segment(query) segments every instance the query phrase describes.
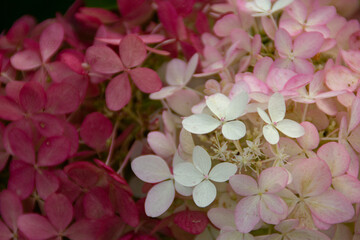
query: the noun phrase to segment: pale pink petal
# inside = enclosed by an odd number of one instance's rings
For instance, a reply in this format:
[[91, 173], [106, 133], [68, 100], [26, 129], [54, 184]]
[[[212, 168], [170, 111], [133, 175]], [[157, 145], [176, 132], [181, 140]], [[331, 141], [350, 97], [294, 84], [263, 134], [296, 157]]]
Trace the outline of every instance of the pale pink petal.
[[137, 35], [133, 34], [129, 34], [124, 37], [121, 41], [119, 47], [119, 53], [121, 60], [125, 67], [130, 68], [140, 65], [144, 60], [146, 57], [146, 50], [144, 42]]
[[348, 66], [354, 71], [356, 72], [360, 72], [360, 51], [351, 50], [347, 51], [342, 50], [341, 52], [343, 59]]
[[158, 91], [150, 94], [150, 99], [159, 100], [167, 98], [174, 94], [180, 88], [177, 86], [165, 86], [167, 87], [163, 87]]
[[128, 76], [126, 73], [122, 73], [110, 81], [110, 82], [106, 88], [105, 96], [106, 98], [106, 104], [109, 109], [113, 111], [118, 111], [122, 109], [123, 107], [127, 105], [131, 98], [131, 86], [129, 81]]
[[313, 74], [314, 72], [314, 68], [313, 64], [309, 61], [305, 59], [299, 58], [295, 58], [293, 62], [295, 70], [295, 72], [296, 72], [300, 74]]
[[241, 25], [239, 18], [234, 14], [227, 14], [218, 20], [214, 26], [214, 31], [217, 36], [222, 37], [228, 36], [231, 34], [232, 30], [240, 27]]
[[164, 213], [171, 205], [173, 201], [175, 196], [175, 192], [174, 185], [172, 181], [173, 180], [168, 180], [161, 183], [157, 184], [151, 188], [147, 195], [145, 202], [145, 211], [147, 216], [153, 217], [157, 217]]
[[149, 133], [147, 137], [147, 141], [151, 148], [153, 150], [155, 154], [161, 156], [159, 157], [167, 158], [171, 156], [175, 153], [176, 149], [175, 145], [170, 135], [166, 135], [161, 132], [157, 131], [153, 131]]
[[175, 214], [174, 221], [175, 224], [185, 231], [192, 234], [197, 234], [195, 235], [202, 233], [205, 229], [209, 221], [205, 213], [200, 211], [195, 211], [185, 210]]
[[39, 42], [40, 51], [42, 58], [42, 62], [47, 62], [52, 55], [58, 50], [61, 45], [64, 38], [64, 29], [60, 23], [55, 22], [44, 29], [40, 37]]
[[306, 5], [301, 1], [294, 1], [286, 10], [286, 11], [291, 17], [295, 19], [300, 23], [304, 23], [306, 19], [308, 14], [308, 10]]
[[162, 86], [162, 83], [157, 73], [153, 70], [149, 68], [138, 67], [138, 68], [133, 69], [130, 71], [130, 75], [132, 79], [135, 84], [140, 90], [141, 91], [145, 93], [151, 93], [156, 92], [160, 90]]
[[272, 7], [272, 12], [275, 12], [279, 10], [284, 8], [293, 2], [295, 0], [277, 0]]
[[304, 128], [305, 132], [304, 135], [301, 137], [297, 138], [297, 140], [302, 148], [312, 150], [318, 147], [320, 140], [317, 128], [311, 123], [306, 121], [299, 124]]
[[238, 194], [242, 196], [249, 196], [257, 194], [259, 191], [257, 182], [251, 177], [246, 175], [240, 174], [232, 176], [231, 175], [229, 182], [233, 190]]
[[211, 111], [221, 120], [221, 119], [225, 119], [227, 110], [230, 104], [231, 100], [225, 95], [221, 93], [216, 93], [206, 98], [206, 104]]
[[351, 114], [348, 128], [348, 132], [351, 132], [360, 122], [360, 97], [358, 96], [352, 101], [351, 110]]
[[260, 217], [264, 222], [271, 224], [277, 224], [287, 216], [287, 206], [285, 202], [278, 196], [270, 194], [263, 194], [260, 201], [260, 205], [259, 209]]
[[154, 183], [160, 182], [167, 179], [172, 177], [168, 166], [165, 161], [161, 158], [157, 156], [153, 155], [146, 155], [138, 157], [131, 162], [131, 167], [136, 176], [145, 182]]
[[110, 120], [100, 113], [98, 112], [94, 112], [92, 113], [87, 115], [82, 123], [80, 130], [80, 135], [83, 141], [89, 146], [97, 150], [98, 151], [100, 151], [105, 147], [107, 139], [111, 136], [113, 130], [113, 126]]
[[196, 114], [189, 117], [185, 118], [182, 122], [183, 127], [188, 131], [192, 133], [199, 134], [203, 134], [211, 132], [217, 128], [219, 125], [220, 127], [221, 122], [214, 118], [206, 114]]
[[86, 62], [90, 65], [93, 70], [100, 73], [109, 74], [113, 74], [122, 71], [124, 67], [123, 66], [120, 59], [116, 53], [110, 48], [106, 46], [102, 45], [96, 45], [88, 48], [86, 52], [85, 58]]
[[210, 218], [211, 223], [215, 225], [216, 228], [222, 229], [226, 227], [237, 227], [235, 226], [234, 217], [234, 213], [232, 210], [223, 208], [211, 208], [207, 213], [209, 220]]
[[328, 23], [336, 14], [336, 8], [333, 6], [323, 6], [311, 12], [307, 19], [307, 25], [323, 25]]
[[41, 173], [37, 172], [35, 174], [35, 183], [37, 192], [40, 198], [45, 199], [50, 195], [55, 192], [59, 189], [60, 185], [59, 179], [52, 173], [46, 170], [42, 170], [42, 172]]
[[235, 211], [235, 223], [238, 231], [243, 233], [247, 233], [251, 231], [260, 220], [259, 206], [260, 202], [260, 196], [251, 196], [249, 197], [243, 198], [237, 205]]
[[205, 175], [208, 175], [211, 168], [211, 159], [209, 155], [206, 150], [199, 146], [195, 146], [193, 150], [193, 154], [192, 157], [194, 165], [199, 171]]
[[330, 142], [323, 145], [318, 149], [317, 153], [318, 157], [325, 161], [329, 167], [331, 171], [333, 177], [339, 176], [342, 175], [348, 170], [350, 162], [350, 157], [345, 147], [342, 145], [338, 143], [334, 142]]
[[[192, 108], [196, 106], [195, 105], [199, 103], [201, 99], [197, 93], [191, 89], [181, 89], [176, 91], [170, 96], [166, 98], [167, 102], [170, 108], [180, 115], [183, 116], [189, 116], [193, 113]], [[204, 105], [201, 105], [201, 111], [202, 111], [206, 104], [202, 104]], [[198, 112], [194, 111], [194, 113], [196, 113], [201, 112], [199, 108]], [[183, 99], [187, 99], [184, 103]]]
[[287, 233], [296, 228], [299, 224], [299, 220], [297, 219], [287, 219], [276, 225], [274, 228], [278, 231], [282, 233]]
[[216, 182], [224, 182], [228, 180], [229, 180], [229, 178], [235, 174], [237, 170], [237, 166], [236, 165], [231, 163], [230, 163], [225, 162], [218, 164], [214, 167], [212, 169], [209, 175], [209, 179]]
[[193, 190], [193, 199], [196, 205], [200, 207], [206, 207], [212, 203], [215, 200], [216, 196], [216, 188], [214, 184], [208, 180], [204, 180], [204, 181], [197, 185]]
[[310, 158], [308, 159], [299, 159], [292, 162], [290, 172], [293, 176], [293, 180], [291, 184], [296, 192], [304, 196], [316, 196], [326, 191], [330, 187], [332, 179], [330, 170], [325, 162], [322, 160], [314, 158]]
[[43, 88], [38, 82], [33, 81], [31, 82], [26, 83], [20, 91], [19, 96], [19, 100], [20, 104], [24, 109], [26, 111], [30, 113], [35, 113], [41, 110], [45, 107], [46, 101], [47, 99], [46, 94]]
[[173, 59], [167, 64], [166, 69], [166, 76], [165, 78], [168, 84], [174, 86], [181, 86], [186, 83], [185, 82], [184, 76], [186, 69], [186, 64], [183, 60], [177, 59]]
[[265, 82], [266, 76], [267, 76], [270, 69], [273, 63], [273, 60], [269, 57], [263, 57], [263, 58], [257, 61], [254, 68], [254, 74], [256, 77], [258, 79], [264, 82]]
[[24, 214], [18, 218], [18, 226], [22, 233], [23, 232], [28, 238], [35, 239], [47, 239], [53, 237], [57, 235], [56, 231], [46, 218], [37, 214]]
[[293, 52], [295, 57], [304, 58], [310, 58], [316, 55], [320, 49], [324, 41], [322, 34], [315, 32], [308, 32], [310, 33], [305, 32], [300, 35], [295, 39], [294, 44]]
[[0, 210], [1, 216], [2, 218], [9, 227], [11, 229], [14, 231], [17, 229], [17, 221], [18, 217], [22, 214], [23, 210], [23, 207], [21, 202], [18, 196], [13, 192], [9, 190], [6, 189], [1, 192], [0, 197]]
[[[328, 87], [332, 90], [336, 91], [337, 90], [349, 90], [354, 91], [358, 84], [358, 78], [347, 68], [343, 66], [335, 66], [333, 67], [327, 71], [326, 76], [326, 80], [325, 82]], [[338, 79], [342, 79], [342, 81], [338, 81]]]
[[43, 143], [41, 145], [38, 152], [38, 158], [37, 162], [39, 166], [54, 166], [59, 164], [65, 161], [68, 156], [68, 155], [70, 148], [70, 144], [66, 137], [60, 136], [55, 136], [57, 137], [52, 137], [45, 139]]
[[341, 193], [352, 203], [358, 203], [360, 200], [360, 181], [356, 178], [350, 175], [346, 174], [345, 175], [339, 176], [335, 178], [333, 178], [332, 184], [335, 190], [339, 191]]
[[[266, 78], [266, 84], [275, 92], [277, 92], [283, 90], [286, 84], [292, 77], [296, 76], [295, 72], [289, 69], [283, 68], [279, 68], [276, 65], [277, 62], [275, 62], [275, 67], [270, 70]], [[284, 59], [284, 61], [286, 61], [292, 64], [292, 63], [293, 62], [288, 59]], [[282, 60], [280, 59], [276, 59], [280, 61]]]
[[284, 119], [286, 111], [285, 101], [283, 97], [280, 93], [276, 93], [272, 95], [269, 100], [268, 107], [269, 114], [272, 121], [272, 122], [276, 123]]
[[268, 125], [263, 126], [263, 134], [265, 138], [270, 144], [274, 144], [278, 143], [280, 137], [278, 132], [272, 125], [266, 124]]
[[10, 58], [11, 63], [14, 68], [19, 70], [26, 71], [33, 70], [41, 66], [42, 62], [41, 61], [40, 56], [37, 51], [32, 50], [28, 49], [30, 50], [26, 50], [17, 53]]
[[281, 191], [287, 185], [288, 179], [288, 173], [284, 168], [278, 167], [271, 167], [261, 172], [258, 182], [259, 186], [259, 190], [263, 193], [275, 193]]
[[280, 56], [284, 58], [287, 58], [288, 56], [292, 51], [293, 46], [292, 45], [292, 40], [289, 34], [286, 30], [282, 29], [280, 29], [276, 32], [275, 39], [275, 46], [278, 51]]
[[261, 17], [261, 23], [264, 30], [268, 37], [273, 40], [275, 39], [276, 29], [272, 21], [269, 17], [265, 16], [262, 16], [264, 17]]
[[245, 113], [247, 102], [248, 104], [248, 94], [245, 92], [241, 92], [233, 97], [230, 102], [227, 109], [226, 110], [225, 119], [226, 121], [230, 121], [240, 117], [241, 116]]
[[328, 190], [320, 195], [309, 198], [305, 200], [306, 204], [310, 209], [312, 214], [314, 215], [322, 221], [329, 224], [334, 224], [343, 222], [351, 219], [354, 215], [354, 209], [349, 200], [348, 200], [340, 193], [334, 190]]
[[66, 229], [66, 228], [70, 223], [73, 217], [73, 208], [71, 203], [64, 195], [60, 194], [53, 194], [46, 199], [44, 207], [47, 215], [50, 221], [59, 233], [60, 232], [61, 232]]
[[174, 169], [174, 175], [175, 181], [176, 181], [182, 185], [188, 187], [192, 187], [197, 185], [204, 179], [204, 175], [197, 169], [195, 168], [193, 164], [188, 162], [183, 162], [185, 163], [180, 163], [175, 166]]
[[236, 140], [240, 139], [246, 135], [246, 127], [244, 123], [240, 121], [236, 120], [234, 121], [226, 122], [222, 127], [222, 133], [224, 137], [230, 140]]
[[193, 189], [190, 187], [186, 187], [175, 181], [174, 185], [175, 187], [176, 192], [177, 192], [182, 195], [185, 196], [191, 196], [192, 194]]
[[355, 150], [358, 152], [360, 152], [360, 126], [359, 126], [355, 128], [350, 134], [347, 138], [347, 139], [351, 145], [354, 149]]
[[192, 56], [187, 65], [186, 68], [185, 74], [183, 80], [184, 78], [183, 84], [187, 84], [191, 79], [196, 70], [199, 60], [199, 56], [197, 53]]
[[305, 132], [304, 128], [298, 123], [295, 121], [287, 119], [285, 119], [277, 123], [276, 128], [282, 132], [284, 134], [292, 138], [297, 138], [303, 136]]
[[329, 237], [323, 233], [320, 232], [315, 230], [307, 229], [298, 229], [287, 234], [287, 235], [290, 239], [295, 240], [311, 239], [312, 240], [329, 240]]
[[[295, 36], [299, 34], [303, 31], [303, 25], [301, 24], [296, 20], [292, 18], [287, 18], [289, 19], [281, 19], [279, 23], [279, 28], [285, 29], [291, 36]], [[272, 24], [273, 26], [273, 23]]]

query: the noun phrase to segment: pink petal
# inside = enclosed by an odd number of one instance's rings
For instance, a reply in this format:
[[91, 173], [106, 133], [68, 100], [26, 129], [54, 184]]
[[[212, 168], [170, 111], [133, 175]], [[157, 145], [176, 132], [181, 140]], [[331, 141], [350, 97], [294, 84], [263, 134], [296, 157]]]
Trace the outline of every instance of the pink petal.
[[52, 173], [46, 170], [42, 170], [42, 172], [41, 173], [37, 172], [35, 174], [35, 179], [36, 189], [39, 196], [43, 199], [47, 199], [48, 196], [55, 192], [59, 189], [60, 185], [59, 179]]
[[97, 72], [107, 74], [112, 74], [117, 73], [123, 70], [124, 68], [120, 59], [116, 53], [110, 48], [106, 46], [102, 45], [96, 45], [88, 48], [86, 52], [85, 58], [86, 62], [88, 62], [92, 69]]
[[311, 12], [307, 19], [306, 25], [323, 25], [328, 23], [336, 14], [336, 8], [333, 6], [323, 6]]
[[83, 141], [89, 146], [97, 150], [97, 151], [101, 151], [105, 146], [107, 140], [111, 135], [113, 130], [113, 126], [110, 120], [100, 113], [98, 112], [94, 112], [92, 113], [87, 115], [84, 120], [81, 126], [80, 131], [80, 135]]
[[306, 199], [305, 201], [307, 205], [310, 209], [312, 214], [314, 215], [322, 221], [329, 224], [334, 224], [343, 222], [351, 219], [354, 215], [354, 209], [350, 202], [340, 193], [334, 190], [328, 190], [320, 195]]
[[296, 73], [293, 71], [288, 69], [278, 68], [272, 68], [269, 72], [266, 78], [266, 84], [275, 92], [283, 90], [286, 85], [286, 84], [292, 77], [296, 76]]
[[34, 113], [38, 112], [44, 108], [46, 103], [46, 94], [43, 88], [38, 82], [33, 81], [31, 82], [26, 83], [20, 91], [19, 96], [19, 100], [20, 104], [26, 111], [30, 113]]
[[14, 101], [9, 98], [5, 96], [0, 96], [0, 118], [6, 120], [14, 121], [23, 118], [23, 112], [22, 110]]
[[69, 157], [70, 156], [72, 156], [77, 152], [79, 144], [79, 139], [77, 129], [71, 124], [66, 121], [63, 122], [64, 130], [63, 136], [65, 136], [70, 143]]
[[293, 177], [293, 181], [291, 184], [297, 192], [303, 196], [316, 196], [326, 191], [330, 187], [332, 179], [330, 170], [327, 165], [323, 160], [313, 158], [308, 159], [300, 159], [293, 161], [291, 165], [291, 169], [289, 170]]
[[[330, 89], [335, 91], [338, 90], [349, 90], [354, 91], [358, 84], [358, 78], [355, 76], [353, 74], [349, 69], [343, 66], [335, 66], [326, 72], [326, 84]], [[338, 81], [338, 79], [342, 79], [342, 81]]]
[[342, 50], [341, 52], [343, 59], [348, 66], [354, 71], [356, 72], [360, 72], [360, 51], [351, 50], [347, 51]]
[[260, 206], [259, 211], [261, 219], [265, 222], [271, 224], [277, 224], [287, 216], [287, 206], [285, 202], [278, 196], [270, 194], [263, 194], [260, 201]]
[[22, 43], [22, 42], [33, 28], [36, 24], [36, 21], [34, 17], [28, 15], [24, 15], [13, 23], [13, 24], [7, 33], [6, 36], [10, 42], [15, 43]]
[[286, 10], [286, 11], [290, 16], [296, 20], [301, 23], [304, 23], [306, 19], [308, 13], [307, 6], [301, 1], [294, 1]]
[[52, 55], [58, 50], [61, 45], [64, 38], [64, 30], [61, 24], [56, 22], [55, 22], [44, 29], [40, 37], [39, 42], [40, 51], [42, 58], [42, 62], [47, 62]]
[[101, 172], [99, 168], [88, 162], [82, 162], [78, 161], [80, 162], [75, 162], [68, 165], [64, 168], [65, 173], [67, 174], [69, 178], [75, 182], [75, 183], [84, 188], [91, 188], [95, 186], [99, 180], [101, 175]]
[[58, 136], [62, 135], [64, 131], [64, 128], [62, 122], [56, 117], [50, 114], [46, 113], [39, 113], [32, 116], [31, 117], [32, 120], [36, 128], [39, 132], [39, 133], [45, 137]]
[[105, 95], [106, 99], [106, 104], [109, 109], [113, 111], [117, 111], [121, 109], [125, 106], [127, 105], [131, 98], [131, 88], [127, 73], [123, 73], [111, 80], [106, 89]]
[[284, 168], [278, 167], [271, 167], [261, 172], [258, 182], [259, 186], [259, 190], [264, 193], [275, 193], [281, 191], [287, 185], [288, 179], [288, 173]]
[[68, 199], [62, 194], [52, 194], [46, 199], [44, 207], [48, 218], [58, 232], [63, 232], [70, 223], [73, 217], [73, 209], [72, 205]]
[[78, 109], [78, 108], [80, 104], [80, 98], [79, 93], [76, 88], [75, 89], [73, 85], [66, 83], [53, 83], [47, 90], [48, 101], [46, 107], [46, 111], [55, 114], [64, 114], [71, 113]]
[[64, 137], [62, 136], [59, 136], [55, 137], [51, 137], [46, 139], [42, 144], [39, 149], [38, 154], [38, 161], [37, 161], [39, 166], [54, 166], [59, 164], [66, 160], [66, 157], [67, 159], [70, 148], [70, 144], [68, 140]]
[[293, 52], [295, 57], [304, 58], [310, 58], [316, 55], [320, 49], [324, 41], [322, 34], [315, 32], [308, 32], [310, 33], [305, 32], [300, 35], [295, 39], [294, 44]]
[[114, 195], [114, 201], [113, 201], [115, 208], [116, 212], [120, 215], [124, 222], [133, 227], [136, 227], [139, 223], [140, 219], [139, 218], [139, 212], [137, 206], [132, 197], [129, 193], [122, 189], [118, 187], [116, 187], [113, 192], [109, 193]]
[[319, 144], [320, 140], [317, 128], [312, 123], [308, 122], [305, 121], [300, 124], [304, 129], [305, 130], [305, 134], [302, 137], [298, 138], [297, 139], [297, 140], [302, 148], [312, 150], [316, 148]]
[[85, 219], [82, 219], [77, 221], [69, 227], [66, 231], [64, 235], [70, 239], [75, 240], [97, 240], [97, 229], [98, 223], [96, 222]]
[[136, 35], [134, 34], [129, 34], [124, 37], [121, 41], [119, 47], [119, 54], [122, 62], [126, 68], [131, 68], [139, 65], [145, 60], [146, 56], [146, 50], [144, 42]]
[[141, 67], [139, 68], [135, 68], [130, 71], [130, 75], [135, 84], [142, 92], [147, 93], [151, 93], [156, 92], [160, 90], [162, 86], [162, 83], [157, 73], [153, 70], [149, 68], [145, 68]]
[[13, 235], [5, 224], [0, 220], [0, 239], [7, 240], [8, 240], [12, 239]]
[[176, 214], [174, 218], [174, 223], [178, 225], [183, 230], [192, 234], [197, 234], [195, 235], [202, 233], [205, 229], [209, 221], [205, 213], [204, 212], [196, 211], [192, 211], [187, 210], [176, 213]]
[[[291, 36], [295, 36], [299, 34], [303, 31], [303, 25], [301, 24], [296, 20], [292, 18], [284, 19], [281, 18], [281, 19], [279, 23], [279, 28], [285, 29]], [[270, 19], [268, 18], [270, 22], [269, 24], [272, 24], [273, 27], [274, 25]]]
[[56, 237], [57, 233], [53, 227], [46, 218], [37, 214], [24, 214], [18, 218], [18, 224], [19, 228], [28, 238], [35, 239], [47, 239], [52, 237]]
[[[30, 196], [34, 189], [35, 177], [35, 171], [33, 167], [23, 163], [22, 161], [14, 161], [14, 159], [11, 163], [10, 168], [10, 175], [7, 186], [9, 190], [11, 190], [17, 194], [20, 198], [21, 199], [25, 199]], [[11, 169], [13, 165], [17, 164], [18, 162], [21, 166], [16, 169]]]
[[250, 232], [260, 220], [259, 209], [260, 200], [260, 196], [251, 196], [249, 197], [243, 198], [237, 205], [235, 211], [235, 221], [237, 229], [239, 232], [246, 233]]
[[217, 36], [221, 37], [230, 36], [231, 32], [235, 29], [240, 28], [241, 24], [239, 19], [237, 15], [233, 14], [228, 14], [217, 20], [214, 26], [214, 31]]
[[99, 219], [107, 217], [112, 216], [114, 215], [114, 211], [111, 204], [108, 191], [102, 188], [98, 187], [94, 188], [84, 196], [83, 202], [84, 212], [86, 217], [92, 219]]
[[[275, 39], [276, 31], [276, 29], [271, 19], [266, 16], [262, 17], [261, 18], [261, 23], [264, 30], [268, 37], [273, 40]], [[280, 28], [285, 28], [280, 26]]]
[[17, 53], [11, 57], [11, 63], [14, 68], [19, 70], [26, 71], [33, 70], [41, 66], [42, 63], [39, 55], [38, 52], [37, 52], [33, 50], [26, 50]]
[[15, 156], [16, 156], [21, 160], [25, 162], [30, 164], [34, 164], [35, 162], [35, 151], [32, 140], [25, 132], [19, 129], [15, 128], [9, 131], [8, 135], [8, 139], [10, 143], [11, 148]]
[[360, 97], [356, 97], [352, 102], [351, 109], [351, 114], [348, 128], [348, 132], [349, 132], [353, 131], [356, 126], [358, 126], [358, 125], [360, 121]]
[[176, 147], [170, 135], [166, 135], [159, 131], [152, 131], [148, 134], [147, 139], [147, 141], [149, 145], [156, 155], [157, 155], [164, 158], [165, 159], [171, 156], [175, 153], [176, 149]]
[[295, 70], [295, 72], [299, 73], [300, 74], [313, 74], [314, 72], [314, 67], [312, 63], [308, 60], [300, 58], [295, 58], [293, 62]]
[[173, 203], [175, 196], [175, 190], [174, 185], [172, 180], [168, 180], [157, 184], [151, 188], [147, 195], [145, 203], [145, 211], [147, 216], [152, 217], [157, 217], [164, 213], [171, 205]]
[[247, 175], [239, 174], [231, 177], [230, 178], [229, 182], [233, 190], [238, 194], [244, 196], [249, 196], [257, 194], [259, 191], [257, 182], [251, 177]]
[[[192, 107], [200, 102], [200, 98], [198, 94], [192, 90], [190, 89], [181, 89], [172, 94], [171, 96], [167, 97], [167, 101], [170, 108], [182, 116], [188, 116], [192, 114], [192, 110], [191, 112]], [[187, 99], [187, 101], [182, 103], [181, 99]]]
[[350, 162], [350, 157], [345, 147], [342, 145], [338, 143], [334, 142], [330, 142], [323, 145], [318, 149], [317, 153], [318, 157], [325, 161], [328, 165], [331, 171], [333, 177], [339, 176], [343, 174], [348, 170]]
[[0, 197], [0, 210], [1, 216], [2, 218], [9, 227], [14, 231], [16, 231], [17, 227], [17, 221], [18, 217], [22, 214], [23, 210], [23, 207], [21, 202], [18, 196], [13, 192], [9, 190], [6, 189], [1, 192]]
[[282, 29], [280, 29], [276, 32], [275, 39], [275, 44], [277, 51], [278, 49], [279, 55], [283, 58], [287, 58], [290, 53], [291, 53], [293, 48], [292, 44], [292, 40], [289, 34], [286, 30]]
[[335, 178], [333, 178], [332, 184], [335, 190], [340, 192], [341, 193], [352, 203], [358, 203], [360, 200], [360, 181], [356, 178], [350, 175], [346, 174], [345, 175], [339, 176]]

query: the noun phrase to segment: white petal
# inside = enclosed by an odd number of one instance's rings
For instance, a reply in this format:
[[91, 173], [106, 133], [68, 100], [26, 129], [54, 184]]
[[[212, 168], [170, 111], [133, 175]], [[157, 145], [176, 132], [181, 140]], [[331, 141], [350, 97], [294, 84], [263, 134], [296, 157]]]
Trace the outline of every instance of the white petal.
[[158, 100], [163, 99], [170, 96], [178, 90], [179, 90], [179, 87], [177, 86], [167, 86], [165, 87], [164, 87], [160, 90], [157, 92], [151, 93], [149, 97], [150, 97], [150, 99]]
[[212, 203], [214, 200], [216, 196], [216, 189], [215, 185], [208, 180], [204, 180], [204, 181], [195, 187], [193, 191], [193, 198], [196, 205], [200, 207], [205, 207]]
[[284, 119], [286, 111], [285, 102], [283, 97], [282, 94], [278, 93], [276, 93], [272, 95], [269, 100], [269, 104], [268, 108], [271, 120], [273, 121], [271, 122], [278, 122]]
[[271, 8], [271, 1], [269, 0], [255, 0], [256, 5], [260, 8], [266, 11], [269, 11]]
[[231, 163], [223, 162], [224, 163], [217, 164], [211, 171], [208, 178], [216, 182], [224, 182], [228, 180], [229, 180], [229, 178], [235, 174], [237, 170], [237, 166], [236, 165]]
[[178, 193], [184, 196], [191, 196], [192, 194], [193, 188], [189, 187], [186, 187], [175, 181], [175, 188]]
[[275, 2], [272, 8], [272, 12], [275, 12], [279, 10], [284, 8], [293, 2], [295, 0], [279, 0]]
[[271, 124], [271, 120], [270, 119], [266, 112], [260, 108], [257, 108], [257, 111], [262, 120], [268, 124]]
[[136, 176], [142, 180], [142, 181], [150, 183], [157, 183], [172, 177], [172, 174], [171, 174], [168, 166], [165, 161], [161, 158], [157, 156], [153, 155], [146, 155], [138, 157], [131, 162], [131, 167]]
[[263, 134], [265, 138], [270, 144], [274, 144], [278, 143], [279, 139], [279, 134], [277, 130], [271, 125], [265, 125], [263, 128]]
[[220, 93], [216, 93], [206, 98], [206, 104], [211, 111], [220, 119], [225, 119], [227, 109], [230, 103], [230, 99], [226, 96], [225, 95]]
[[186, 63], [183, 61], [179, 59], [173, 59], [167, 64], [166, 71], [166, 81], [167, 81], [169, 85], [178, 86], [180, 86], [184, 84], [184, 76], [186, 68]]
[[183, 120], [182, 123], [183, 127], [188, 131], [195, 134], [205, 134], [210, 132], [214, 130], [219, 126], [220, 126], [221, 122], [214, 118], [206, 114], [196, 114], [188, 117]]
[[236, 120], [237, 121], [233, 121], [225, 123], [222, 127], [222, 133], [225, 138], [232, 140], [237, 140], [245, 136], [246, 132], [246, 127], [244, 123]]
[[192, 56], [187, 65], [185, 73], [184, 82], [183, 84], [186, 84], [190, 80], [196, 69], [198, 63], [199, 57], [199, 55], [197, 53]]
[[197, 170], [193, 164], [188, 162], [183, 162], [185, 163], [180, 163], [175, 166], [174, 169], [174, 175], [175, 181], [186, 187], [192, 187], [200, 183], [204, 178], [204, 176]]
[[193, 157], [192, 155], [194, 166], [203, 174], [207, 176], [211, 168], [211, 159], [209, 155], [206, 150], [199, 146], [195, 146], [193, 152]]
[[233, 98], [232, 99], [226, 111], [226, 113], [225, 120], [228, 121], [233, 120], [243, 115], [245, 111], [247, 103], [248, 103], [248, 96], [247, 92], [241, 92], [241, 93], [237, 95]]
[[303, 127], [298, 123], [292, 120], [286, 119], [283, 120], [277, 123], [276, 128], [282, 132], [284, 134], [292, 138], [297, 138], [303, 136], [305, 133], [305, 131]]
[[173, 201], [175, 196], [175, 192], [174, 185], [172, 180], [168, 180], [155, 185], [150, 190], [147, 195], [145, 202], [145, 211], [147, 216], [153, 217], [157, 217], [164, 213], [171, 205]]

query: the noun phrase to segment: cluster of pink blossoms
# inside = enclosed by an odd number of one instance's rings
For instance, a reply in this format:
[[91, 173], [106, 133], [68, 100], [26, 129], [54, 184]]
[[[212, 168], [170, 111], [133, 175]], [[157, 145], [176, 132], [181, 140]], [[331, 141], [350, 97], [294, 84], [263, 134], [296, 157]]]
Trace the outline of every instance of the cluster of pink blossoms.
[[37, 23], [31, 16], [25, 16], [16, 21], [11, 28], [0, 36], [0, 239], [35, 240], [55, 239], [88, 240], [158, 240], [162, 239], [195, 240], [304, 240], [360, 240], [360, 43], [359, 2], [355, 0], [338, 1], [318, 0], [117, 0], [117, 8], [109, 10], [85, 6], [81, 0], [77, 0], [65, 15]]

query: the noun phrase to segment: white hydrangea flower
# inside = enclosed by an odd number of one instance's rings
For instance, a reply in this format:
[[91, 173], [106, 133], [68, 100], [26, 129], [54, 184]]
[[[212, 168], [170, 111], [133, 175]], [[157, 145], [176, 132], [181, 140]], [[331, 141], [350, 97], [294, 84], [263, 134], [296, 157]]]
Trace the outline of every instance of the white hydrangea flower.
[[244, 123], [238, 120], [235, 120], [244, 114], [248, 100], [248, 95], [245, 91], [240, 93], [231, 99], [223, 94], [219, 93], [214, 94], [206, 98], [206, 105], [217, 118], [215, 118], [207, 114], [198, 114], [192, 115], [186, 118], [182, 121], [183, 127], [188, 131], [195, 134], [205, 134], [211, 132], [221, 125], [222, 125], [222, 133], [224, 137], [230, 140], [237, 140], [245, 136], [246, 132], [246, 127]]
[[235, 174], [237, 170], [237, 166], [233, 164], [225, 162], [218, 164], [211, 169], [211, 159], [208, 153], [201, 146], [196, 146], [193, 151], [193, 163], [185, 162], [177, 164], [174, 168], [174, 177], [175, 181], [186, 187], [194, 187], [192, 193], [194, 201], [198, 207], [205, 207], [212, 203], [216, 197], [216, 186], [210, 181], [220, 182], [224, 182], [228, 180], [231, 176]]
[[247, 2], [246, 1], [245, 6], [249, 11], [253, 12], [252, 15], [254, 17], [271, 15], [273, 13], [284, 8], [293, 2], [295, 0], [280, 0], [276, 1], [272, 6], [271, 0], [253, 0], [255, 1]]
[[278, 143], [279, 139], [279, 135], [278, 130], [287, 136], [293, 138], [297, 138], [303, 136], [305, 132], [304, 128], [298, 123], [292, 120], [284, 119], [286, 110], [285, 102], [283, 96], [279, 93], [275, 93], [270, 97], [268, 105], [268, 109], [269, 115], [263, 110], [257, 107], [257, 111], [263, 121], [267, 123], [263, 128], [263, 134], [265, 138], [270, 144], [274, 144]]

